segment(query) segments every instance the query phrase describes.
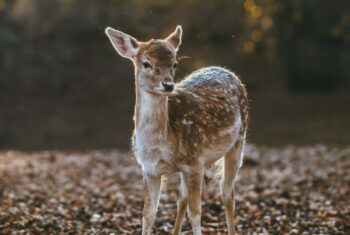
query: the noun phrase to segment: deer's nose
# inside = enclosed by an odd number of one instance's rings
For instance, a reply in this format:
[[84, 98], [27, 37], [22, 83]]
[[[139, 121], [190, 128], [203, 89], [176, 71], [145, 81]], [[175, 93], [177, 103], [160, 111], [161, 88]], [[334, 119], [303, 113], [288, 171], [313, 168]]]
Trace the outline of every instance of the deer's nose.
[[174, 87], [174, 83], [172, 82], [162, 82], [162, 85], [166, 91], [173, 91]]

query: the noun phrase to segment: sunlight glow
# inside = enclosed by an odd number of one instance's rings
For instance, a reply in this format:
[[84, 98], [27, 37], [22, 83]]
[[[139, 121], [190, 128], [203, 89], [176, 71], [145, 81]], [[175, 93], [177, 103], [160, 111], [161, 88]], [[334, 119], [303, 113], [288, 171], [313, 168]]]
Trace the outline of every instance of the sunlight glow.
[[254, 1], [252, 0], [248, 0], [244, 2], [244, 7], [247, 11], [251, 11], [255, 6], [256, 8], [256, 5]]
[[243, 50], [244, 52], [249, 54], [254, 52], [255, 50], [255, 44], [251, 41], [248, 41], [244, 42], [243, 46]]
[[263, 12], [262, 8], [258, 6], [255, 7], [254, 6], [251, 10], [251, 13], [252, 17], [257, 18], [261, 16]]
[[0, 11], [6, 8], [6, 4], [5, 0], [0, 0]]
[[262, 36], [263, 36], [262, 32], [258, 30], [254, 30], [256, 31], [251, 32], [250, 36], [252, 40], [252, 41], [257, 42], [261, 41], [262, 40]]
[[264, 17], [262, 20], [261, 24], [262, 26], [265, 30], [270, 29], [273, 23], [272, 19], [268, 17]]

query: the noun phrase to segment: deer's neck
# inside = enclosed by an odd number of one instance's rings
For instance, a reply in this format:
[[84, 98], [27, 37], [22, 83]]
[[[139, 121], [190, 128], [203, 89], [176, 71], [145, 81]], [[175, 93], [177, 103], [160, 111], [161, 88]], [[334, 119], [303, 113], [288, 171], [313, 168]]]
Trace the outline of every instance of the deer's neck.
[[134, 121], [135, 121], [135, 131], [143, 136], [147, 136], [147, 138], [157, 138], [159, 141], [167, 139], [168, 131], [168, 98], [157, 95], [151, 94], [143, 90], [136, 86], [136, 101]]

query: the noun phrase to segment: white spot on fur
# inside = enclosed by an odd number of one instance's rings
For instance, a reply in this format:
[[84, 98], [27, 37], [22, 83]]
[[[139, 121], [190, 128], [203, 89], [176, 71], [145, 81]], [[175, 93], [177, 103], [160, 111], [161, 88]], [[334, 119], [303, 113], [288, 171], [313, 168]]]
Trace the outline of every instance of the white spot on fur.
[[184, 125], [192, 125], [193, 123], [193, 121], [185, 119], [183, 119], [182, 122]]

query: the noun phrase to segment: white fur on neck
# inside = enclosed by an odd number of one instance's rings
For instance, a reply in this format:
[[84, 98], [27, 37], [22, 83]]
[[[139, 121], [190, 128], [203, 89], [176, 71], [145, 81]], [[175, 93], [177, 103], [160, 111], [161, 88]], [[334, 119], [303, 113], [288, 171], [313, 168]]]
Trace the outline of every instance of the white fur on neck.
[[[139, 120], [137, 124], [140, 125], [144, 125], [147, 120], [148, 122], [148, 118], [152, 117], [154, 114], [157, 103], [156, 98], [152, 95], [149, 93], [143, 90], [141, 90], [140, 93], [140, 101]], [[138, 126], [137, 128], [142, 128], [142, 126]]]
[[[135, 146], [134, 146], [136, 158], [138, 162], [142, 167], [144, 171], [150, 174], [156, 174], [156, 168], [157, 164], [161, 159], [167, 161], [170, 155], [169, 149], [167, 143], [167, 128], [168, 124], [167, 107], [167, 98], [159, 96], [153, 95], [143, 90], [140, 91], [139, 118], [136, 125], [135, 138]], [[163, 128], [159, 128], [159, 122], [163, 122]]]

